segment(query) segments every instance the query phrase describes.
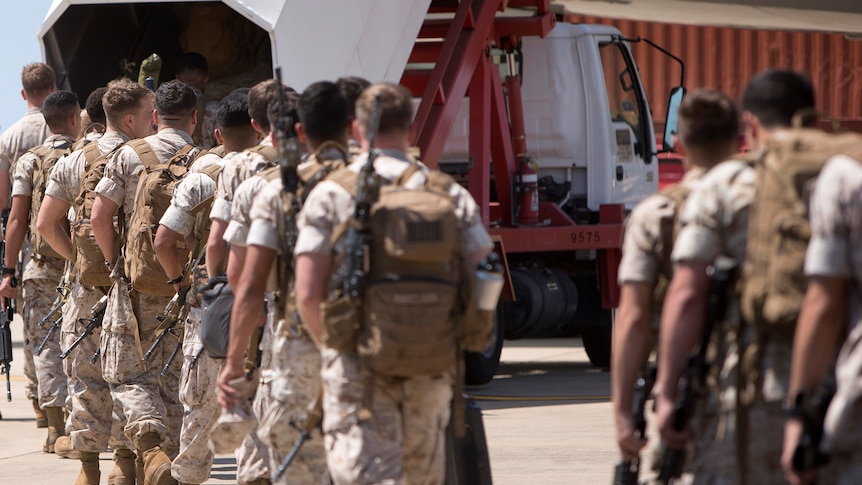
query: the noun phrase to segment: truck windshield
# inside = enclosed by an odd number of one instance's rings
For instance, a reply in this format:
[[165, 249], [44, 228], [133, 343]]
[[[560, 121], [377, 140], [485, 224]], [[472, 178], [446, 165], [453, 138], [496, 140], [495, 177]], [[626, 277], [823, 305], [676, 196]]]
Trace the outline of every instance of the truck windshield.
[[634, 133], [641, 151], [639, 155], [643, 157], [644, 140], [643, 111], [645, 105], [638, 83], [638, 79], [633, 71], [634, 67], [628, 50], [617, 41], [598, 44], [603, 68], [611, 117], [613, 122], [624, 122], [629, 125]]

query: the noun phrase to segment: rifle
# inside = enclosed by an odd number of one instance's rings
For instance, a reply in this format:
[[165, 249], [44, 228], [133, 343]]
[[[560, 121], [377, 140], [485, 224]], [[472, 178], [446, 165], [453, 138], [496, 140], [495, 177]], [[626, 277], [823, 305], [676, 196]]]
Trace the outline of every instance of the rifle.
[[823, 425], [827, 410], [835, 392], [825, 386], [819, 386], [801, 405], [799, 417], [803, 425], [803, 431], [797, 444], [792, 459], [793, 469], [798, 472], [804, 472], [825, 465], [829, 460], [829, 456], [820, 450], [820, 446], [823, 436]]
[[[710, 281], [709, 293], [707, 297], [705, 312], [704, 327], [702, 332], [700, 345], [696, 353], [689, 358], [684, 374], [680, 399], [675, 403], [672, 426], [675, 431], [683, 431], [694, 414], [696, 404], [706, 391], [706, 380], [710, 364], [707, 360], [707, 353], [713, 330], [717, 322], [723, 318], [727, 303], [727, 289], [734, 278], [735, 268], [721, 269], [713, 265], [708, 267], [706, 271]], [[663, 447], [661, 451], [657, 481], [665, 484], [680, 476], [686, 459], [686, 449], [671, 449]]]
[[[92, 334], [96, 328], [101, 327], [107, 307], [108, 300], [108, 296], [104, 294], [90, 310], [91, 318], [80, 318], [78, 321], [82, 323], [87, 321], [87, 326], [82, 334], [78, 336], [71, 346], [60, 354], [60, 358], [64, 359], [86, 338]], [[95, 363], [99, 351], [96, 352], [96, 358], [91, 359], [91, 363]]]
[[34, 355], [40, 355], [55, 332], [60, 329], [62, 318], [61, 310], [68, 299], [71, 289], [71, 263], [67, 261], [65, 271], [61, 280], [57, 288], [59, 294], [55, 300], [54, 305], [45, 317], [40, 320], [38, 326], [42, 326], [49, 321], [53, 324], [51, 328], [40, 343], [34, 350]]
[[[13, 359], [12, 346], [11, 325], [15, 312], [13, 304], [10, 299], [6, 299], [4, 307], [0, 311], [0, 372], [5, 372], [7, 388], [7, 401], [11, 401], [11, 383], [10, 379], [11, 363]], [[3, 234], [3, 239], [0, 243], [0, 267], [5, 266], [5, 255], [6, 243], [5, 239], [6, 231], [9, 215], [9, 210], [7, 209], [0, 213], [0, 228]], [[17, 284], [14, 277], [11, 282], [13, 288]]]
[[290, 421], [290, 425], [301, 432], [300, 436], [281, 463], [274, 477], [274, 481], [278, 482], [298, 453], [303, 444], [311, 437], [311, 432], [316, 428], [320, 427], [323, 418], [322, 401], [322, 390], [311, 404], [307, 415], [305, 426], [302, 426], [294, 421]]
[[292, 255], [298, 238], [298, 232], [296, 224], [296, 216], [300, 210], [300, 203], [297, 193], [299, 179], [297, 169], [301, 159], [301, 155], [297, 136], [293, 128], [292, 118], [288, 115], [286, 107], [286, 97], [282, 80], [281, 67], [275, 69], [278, 88], [278, 117], [275, 124], [276, 151], [284, 193], [292, 195], [292, 197], [283, 197], [286, 227], [286, 246], [284, 254], [288, 261]]
[[[646, 403], [652, 390], [655, 381], [656, 371], [655, 367], [651, 367], [643, 372], [635, 382], [632, 403], [632, 411], [634, 419], [634, 426], [640, 438], [644, 438], [646, 430], [646, 422], [645, 413]], [[640, 465], [640, 460], [636, 458], [633, 460], [623, 460], [616, 465], [613, 483], [615, 485], [638, 485]]]

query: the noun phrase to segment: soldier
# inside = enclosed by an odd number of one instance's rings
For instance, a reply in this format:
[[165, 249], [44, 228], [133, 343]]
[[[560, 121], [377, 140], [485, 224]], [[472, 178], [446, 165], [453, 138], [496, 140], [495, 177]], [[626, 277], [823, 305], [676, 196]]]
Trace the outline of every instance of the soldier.
[[[42, 107], [42, 113], [52, 133], [41, 146], [30, 150], [19, 158], [15, 163], [12, 206], [6, 238], [6, 250], [0, 294], [4, 299], [15, 298], [17, 291], [17, 256], [22, 246], [31, 222], [35, 227], [36, 215], [30, 213], [41, 200], [41, 196], [33, 200], [35, 186], [49, 174], [50, 169], [59, 158], [68, 153], [74, 139], [74, 134], [80, 132], [80, 111], [76, 94], [68, 91], [53, 92], [46, 98]], [[63, 261], [57, 254], [35, 243], [32, 256], [26, 265], [22, 276], [24, 305], [23, 314], [26, 345], [31, 348], [44, 340], [51, 326], [38, 324], [51, 308], [63, 270]], [[66, 377], [60, 360], [59, 339], [49, 340], [40, 354], [33, 357], [37, 376], [39, 404], [49, 421], [48, 434], [43, 451], [53, 454], [56, 438], [66, 433], [63, 410], [68, 393]]]
[[[346, 249], [343, 239], [332, 243], [335, 230], [350, 222], [354, 214], [355, 195], [334, 180], [321, 181], [309, 194], [298, 221], [299, 235], [296, 247], [296, 291], [297, 305], [306, 330], [317, 345], [322, 347], [323, 421], [328, 466], [335, 484], [397, 482], [414, 483], [442, 483], [445, 465], [444, 434], [449, 415], [453, 380], [450, 372], [430, 373], [408, 377], [392, 377], [375, 372], [361, 364], [358, 354], [347, 345], [341, 351], [325, 344], [321, 316], [321, 305], [327, 298], [330, 276], [344, 259]], [[382, 153], [373, 163], [383, 185], [391, 184], [408, 170], [415, 171], [404, 184], [425, 183], [432, 176], [407, 156], [412, 110], [411, 95], [403, 87], [382, 83], [373, 85], [362, 94], [356, 105], [357, 118], [353, 124], [354, 136], [361, 140], [363, 150], [369, 151], [370, 124], [375, 98], [379, 99], [379, 126], [376, 143]], [[453, 182], [447, 188], [454, 208], [459, 246], [463, 244], [461, 264], [473, 269], [490, 251], [493, 245], [482, 223], [475, 203], [466, 190]], [[330, 177], [359, 172], [366, 160], [361, 155], [353, 164]], [[451, 369], [456, 364], [454, 349], [440, 348], [437, 354], [451, 357]], [[327, 333], [329, 339], [342, 337]]]
[[217, 112], [219, 104], [217, 99], [210, 96], [205, 92], [209, 80], [207, 59], [201, 54], [194, 52], [187, 52], [179, 59], [176, 78], [192, 87], [197, 97], [197, 109], [199, 121], [192, 136], [195, 144], [208, 150], [216, 145], [213, 134], [216, 127]]
[[[190, 134], [196, 123], [196, 98], [192, 88], [176, 80], [160, 85], [156, 93], [156, 109], [154, 120], [158, 125], [158, 132], [144, 139], [146, 146], [124, 146], [108, 160], [104, 176], [95, 189], [97, 196], [92, 208], [92, 224], [95, 238], [115, 279], [109, 298], [109, 305], [103, 322], [102, 349], [103, 375], [110, 384], [112, 395], [121, 402], [127, 421], [125, 428], [126, 435], [135, 445], [139, 457], [143, 457], [145, 482], [154, 485], [176, 485], [171, 475], [171, 459], [179, 450], [179, 431], [182, 425], [182, 410], [178, 389], [181, 361], [175, 359], [163, 377], [159, 372], [167, 365], [171, 349], [169, 345], [158, 346], [149, 361], [143, 362], [143, 352], [153, 344], [159, 322], [156, 317], [164, 312], [171, 297], [161, 296], [163, 290], [176, 281], [162, 283], [165, 276], [150, 275], [155, 283], [160, 283], [158, 295], [147, 293], [132, 284], [123, 271], [140, 267], [156, 255], [138, 254], [126, 246], [122, 257], [115, 244], [113, 217], [121, 210], [127, 246], [135, 235], [130, 226], [138, 204], [136, 197], [138, 182], [147, 165], [167, 162], [181, 152], [186, 154], [180, 163], [186, 163], [196, 157]], [[145, 156], [156, 160], [144, 161]], [[129, 259], [129, 264], [124, 264], [124, 258]]]
[[[96, 162], [97, 158], [107, 155], [131, 139], [143, 138], [151, 133], [154, 96], [150, 91], [136, 83], [124, 79], [110, 83], [104, 90], [103, 101], [106, 117], [106, 132], [93, 145], [96, 149], [81, 149], [58, 161], [49, 179], [45, 199], [40, 209], [37, 229], [51, 246], [68, 260], [73, 261], [75, 249], [65, 223], [69, 209], [76, 204], [85, 170]], [[90, 363], [92, 356], [98, 352], [101, 330], [98, 328], [65, 359], [69, 374], [72, 411], [69, 417], [69, 427], [72, 447], [80, 452], [82, 470], [76, 485], [99, 484], [98, 455], [109, 446], [114, 450], [115, 465], [108, 478], [108, 483], [115, 485], [132, 485], [135, 480], [135, 454], [131, 451], [132, 445], [123, 432], [123, 422], [112, 419], [112, 411], [123, 417], [122, 407], [117, 409], [111, 396], [109, 386], [102, 376], [101, 365]], [[62, 339], [66, 349], [83, 332], [86, 325], [78, 319], [90, 318], [90, 310], [107, 291], [108, 287], [99, 287], [81, 284], [81, 267], [76, 265], [74, 282], [64, 309]], [[75, 214], [75, 221], [85, 218], [83, 214]]]
[[[785, 476], [791, 484], [826, 483], [853, 484], [862, 482], [862, 460], [859, 455], [859, 438], [862, 434], [858, 420], [860, 405], [858, 388], [859, 364], [860, 308], [862, 281], [862, 220], [859, 216], [862, 212], [862, 145], [851, 156], [839, 155], [829, 159], [818, 177], [811, 200], [811, 239], [806, 253], [805, 268], [808, 284], [794, 339], [790, 386], [786, 408], [787, 420], [784, 430], [784, 449], [782, 460]], [[825, 481], [822, 476], [818, 477], [816, 468], [802, 473], [793, 469], [793, 454], [803, 432], [805, 419], [813, 419], [805, 409], [813, 404], [815, 389], [830, 367], [838, 342], [843, 342], [835, 369], [837, 390], [828, 411], [824, 425], [824, 448], [830, 457], [830, 465], [839, 476], [834, 482]]]
[[[275, 373], [272, 383], [273, 402], [262, 417], [259, 433], [269, 447], [273, 465], [276, 469], [298, 437], [298, 431], [289, 423], [303, 421], [309, 405], [319, 393], [320, 353], [296, 317], [291, 295], [292, 252], [285, 246], [287, 235], [284, 225], [283, 185], [278, 168], [273, 168], [243, 182], [237, 190], [231, 222], [226, 233], [232, 246], [228, 274], [241, 272], [236, 288], [237, 299], [232, 316], [230, 347], [225, 368], [220, 377], [220, 401], [231, 408], [236, 401], [230, 381], [242, 375], [243, 352], [255, 327], [255, 320], [243, 312], [246, 306], [257, 308], [262, 304], [272, 268], [279, 254], [276, 278], [282, 284], [278, 302], [288, 302], [286, 309], [280, 305], [272, 310], [277, 315], [273, 323], [271, 371]], [[303, 195], [312, 188], [307, 183], [320, 179], [328, 172], [346, 166], [349, 120], [349, 103], [338, 87], [330, 82], [318, 82], [309, 86], [300, 97], [297, 109], [300, 121], [295, 127], [299, 139], [307, 143], [311, 155], [297, 168]], [[286, 483], [329, 483], [322, 438], [315, 436], [280, 480]], [[255, 215], [254, 222], [249, 223], [248, 203], [242, 203], [257, 192], [251, 211]], [[235, 265], [234, 248], [239, 246], [245, 249], [240, 255], [244, 263]], [[270, 124], [276, 127], [278, 112], [274, 109], [270, 111]]]
[[685, 155], [683, 162], [686, 173], [682, 181], [641, 202], [627, 218], [622, 260], [618, 275], [621, 291], [618, 317], [615, 323], [612, 374], [612, 390], [618, 445], [624, 460], [635, 460], [647, 442], [635, 432], [632, 411], [632, 392], [638, 373], [643, 370], [653, 346], [665, 290], [672, 274], [670, 258], [676, 224], [686, 196], [701, 177], [716, 164], [727, 159], [734, 153], [739, 133], [738, 113], [733, 101], [720, 92], [702, 89], [689, 93], [678, 110], [679, 128], [678, 139], [681, 153]]
[[[747, 264], [746, 245], [749, 238], [749, 210], [755, 195], [756, 174], [750, 162], [729, 160], [714, 167], [691, 192], [681, 214], [682, 227], [673, 249], [674, 272], [662, 313], [656, 401], [659, 428], [667, 447], [680, 449], [686, 445], [688, 430], [675, 431], [672, 424], [679, 381], [688, 356], [703, 328], [706, 298], [709, 290], [707, 267], [721, 258]], [[717, 365], [712, 401], [707, 405], [717, 407], [717, 418], [700, 429], [698, 460], [693, 466], [696, 483], [779, 483], [783, 479], [779, 462], [783, 416], [780, 411], [780, 402], [785, 397], [789, 375], [790, 342], [776, 333], [763, 350], [763, 359], [754, 363], [761, 378], [750, 379], [751, 362], [746, 352], [761, 340], [760, 329], [740, 316], [739, 297], [729, 303], [723, 322], [718, 322], [713, 338]], [[747, 85], [742, 102], [748, 144], [760, 159], [768, 151], [770, 144], [788, 130], [795, 115], [814, 106], [813, 88], [806, 76], [790, 71], [769, 70], [755, 76]], [[747, 397], [749, 388], [756, 388], [753, 400]]]
[[[0, 137], [0, 213], [9, 209], [12, 164], [26, 151], [42, 143], [50, 134], [43, 115], [39, 111], [46, 97], [56, 89], [56, 80], [54, 70], [41, 62], [26, 65], [22, 71], [22, 85], [21, 96], [27, 103], [28, 109], [26, 115], [4, 131]], [[26, 394], [34, 409], [37, 428], [48, 428], [47, 419], [39, 406], [38, 397], [38, 387], [32, 352], [33, 345], [24, 345], [24, 372], [26, 380]]]
[[105, 133], [107, 122], [102, 100], [107, 88], [103, 86], [98, 88], [91, 92], [86, 101], [85, 106], [85, 110], [82, 114], [82, 132], [78, 139], [73, 147], [74, 151], [82, 148], [91, 142], [99, 139]]
[[[187, 274], [190, 270], [184, 269], [177, 246], [182, 239], [194, 243], [190, 258], [195, 259], [205, 244], [210, 222], [207, 201], [212, 202], [218, 173], [231, 157], [257, 143], [257, 135], [250, 123], [247, 91], [239, 90], [224, 98], [219, 105], [215, 137], [228, 153], [224, 159], [219, 158], [213, 165], [204, 160], [214, 155], [207, 155], [196, 161], [193, 170], [176, 186], [171, 205], [161, 219], [155, 242], [156, 253], [168, 279], [176, 279], [175, 275]], [[182, 484], [201, 484], [209, 478], [214, 456], [208, 446], [209, 434], [219, 414], [219, 408], [215, 399], [216, 381], [220, 365], [204, 352], [200, 338], [201, 311], [198, 302], [196, 283], [199, 278], [193, 278], [193, 288], [187, 304], [192, 306], [185, 324], [183, 347], [184, 360], [180, 383], [180, 400], [184, 405], [183, 426], [180, 437], [180, 450], [172, 465], [172, 476]]]

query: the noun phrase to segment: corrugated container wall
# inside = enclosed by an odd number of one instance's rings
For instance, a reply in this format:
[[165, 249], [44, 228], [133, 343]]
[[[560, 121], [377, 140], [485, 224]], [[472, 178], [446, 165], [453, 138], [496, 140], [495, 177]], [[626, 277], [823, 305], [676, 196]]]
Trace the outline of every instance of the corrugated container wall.
[[[794, 69], [806, 72], [811, 76], [816, 91], [817, 109], [839, 119], [849, 121], [846, 126], [857, 131], [862, 127], [862, 41], [849, 40], [840, 34], [774, 31], [681, 25], [581, 16], [565, 16], [565, 21], [575, 23], [597, 23], [613, 25], [628, 37], [646, 37], [682, 59], [685, 65], [685, 88], [709, 87], [720, 90], [739, 100], [748, 79], [754, 74], [769, 67]], [[642, 43], [632, 46], [657, 124], [663, 124], [669, 89], [679, 83], [680, 72], [677, 64], [655, 49]]]

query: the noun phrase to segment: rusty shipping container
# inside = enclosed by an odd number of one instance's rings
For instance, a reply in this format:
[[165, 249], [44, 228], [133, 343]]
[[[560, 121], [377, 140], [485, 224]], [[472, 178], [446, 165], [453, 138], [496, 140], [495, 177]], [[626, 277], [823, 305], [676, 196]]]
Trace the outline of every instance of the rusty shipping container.
[[[862, 41], [851, 40], [839, 34], [758, 30], [659, 23], [570, 15], [563, 20], [574, 23], [599, 23], [613, 25], [625, 35], [632, 37], [646, 37], [669, 50], [682, 59], [685, 65], [685, 82], [687, 88], [708, 87], [720, 90], [739, 100], [747, 80], [754, 74], [767, 68], [788, 68], [805, 72], [811, 77], [816, 91], [818, 110], [840, 120], [845, 127], [857, 131], [862, 131]], [[663, 124], [665, 116], [663, 107], [667, 104], [668, 89], [679, 82], [680, 74], [678, 65], [656, 50], [642, 44], [635, 44], [633, 49], [651, 106], [657, 111], [653, 115], [658, 125]]]

